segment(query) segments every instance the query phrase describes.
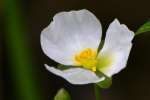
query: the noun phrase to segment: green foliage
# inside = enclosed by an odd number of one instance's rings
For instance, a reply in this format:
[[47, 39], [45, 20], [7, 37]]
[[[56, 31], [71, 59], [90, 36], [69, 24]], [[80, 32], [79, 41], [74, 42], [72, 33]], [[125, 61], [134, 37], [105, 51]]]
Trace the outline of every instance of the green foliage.
[[110, 87], [112, 83], [112, 79], [108, 77], [105, 77], [106, 79], [96, 84], [100, 87], [103, 88], [109, 88]]
[[71, 100], [71, 98], [69, 94], [66, 90], [62, 88], [62, 89], [59, 90], [54, 98], [54, 100]]
[[138, 35], [142, 33], [150, 31], [150, 21], [149, 21], [144, 24], [137, 30], [136, 35]]

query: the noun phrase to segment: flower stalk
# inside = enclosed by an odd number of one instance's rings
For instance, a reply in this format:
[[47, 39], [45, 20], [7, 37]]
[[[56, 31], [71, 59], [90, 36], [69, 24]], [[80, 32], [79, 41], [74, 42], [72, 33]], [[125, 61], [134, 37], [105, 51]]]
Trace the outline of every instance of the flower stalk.
[[42, 100], [38, 89], [36, 84], [37, 84], [35, 79], [36, 77], [32, 70], [32, 68], [34, 65], [33, 61], [32, 63], [32, 58], [30, 50], [28, 46], [27, 41], [25, 29], [23, 24], [24, 24], [23, 20], [24, 20], [23, 16], [21, 12], [20, 2], [17, 0], [5, 0], [4, 3], [4, 7], [6, 26], [6, 31], [5, 38], [6, 46], [8, 49], [8, 51], [7, 52], [9, 56], [8, 57], [9, 63], [8, 70], [10, 71], [12, 80], [13, 88], [14, 88], [13, 93], [16, 96], [15, 99], [22, 100]]
[[101, 100], [101, 95], [100, 94], [101, 90], [99, 86], [96, 84], [94, 84], [95, 97], [95, 100]]

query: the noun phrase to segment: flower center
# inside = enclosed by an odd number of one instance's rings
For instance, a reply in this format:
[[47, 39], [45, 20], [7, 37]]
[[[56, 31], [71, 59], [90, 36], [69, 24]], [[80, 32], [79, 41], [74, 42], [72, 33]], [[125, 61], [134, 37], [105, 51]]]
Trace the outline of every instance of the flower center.
[[95, 72], [96, 70], [96, 66], [97, 62], [96, 58], [97, 54], [97, 51], [90, 48], [87, 48], [85, 49], [78, 54], [75, 55], [75, 64], [79, 66], [83, 66], [82, 67], [90, 70]]

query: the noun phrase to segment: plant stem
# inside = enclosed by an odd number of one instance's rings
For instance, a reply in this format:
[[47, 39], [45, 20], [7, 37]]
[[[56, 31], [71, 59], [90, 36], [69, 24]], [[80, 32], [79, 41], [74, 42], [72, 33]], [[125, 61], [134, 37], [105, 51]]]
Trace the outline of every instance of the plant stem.
[[95, 96], [96, 100], [101, 100], [100, 89], [100, 87], [96, 84], [94, 84], [95, 94]]
[[8, 50], [7, 49], [8, 53], [9, 57], [8, 57], [10, 62], [9, 63], [9, 69], [11, 74], [12, 80], [13, 78], [12, 83], [15, 89], [14, 88], [15, 99], [22, 100], [42, 100], [41, 98], [37, 84], [37, 81], [34, 79], [38, 76], [35, 76], [32, 67], [33, 69], [34, 64], [32, 61], [32, 57], [30, 53], [31, 53], [28, 46], [30, 45], [28, 44], [26, 44], [28, 40], [27, 41], [26, 33], [27, 33], [24, 28], [23, 21], [24, 20], [21, 12], [22, 12], [20, 5], [21, 5], [19, 1], [22, 1], [20, 0], [4, 0], [4, 5], [6, 24], [6, 32], [5, 37], [6, 43]]

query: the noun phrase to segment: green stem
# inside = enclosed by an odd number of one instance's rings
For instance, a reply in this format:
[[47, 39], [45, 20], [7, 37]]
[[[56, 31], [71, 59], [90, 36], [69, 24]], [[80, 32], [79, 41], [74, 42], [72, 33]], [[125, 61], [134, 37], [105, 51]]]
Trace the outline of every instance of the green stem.
[[8, 54], [10, 56], [8, 57], [10, 62], [9, 63], [12, 80], [12, 83], [15, 89], [13, 91], [16, 97], [15, 99], [22, 100], [42, 100], [39, 91], [37, 83], [38, 83], [35, 79], [36, 77], [33, 71], [33, 66], [37, 66], [32, 62], [32, 57], [30, 53], [29, 46], [31, 44], [27, 44], [27, 40], [28, 41], [26, 36], [28, 32], [26, 32], [24, 28], [23, 21], [24, 20], [21, 12], [22, 12], [21, 8], [19, 7], [20, 5], [19, 1], [22, 1], [20, 0], [4, 0], [4, 5], [6, 24], [6, 31], [7, 31], [5, 35]]
[[100, 89], [100, 87], [96, 84], [94, 84], [95, 94], [95, 96], [96, 100], [101, 100]]

